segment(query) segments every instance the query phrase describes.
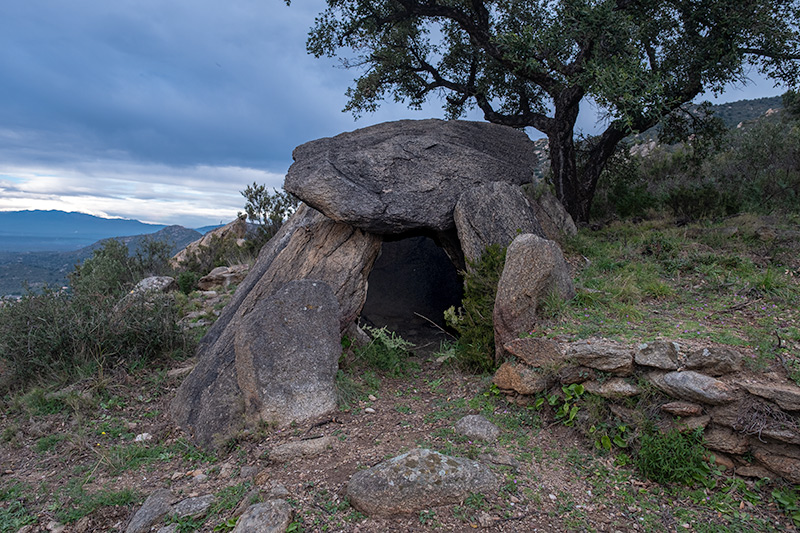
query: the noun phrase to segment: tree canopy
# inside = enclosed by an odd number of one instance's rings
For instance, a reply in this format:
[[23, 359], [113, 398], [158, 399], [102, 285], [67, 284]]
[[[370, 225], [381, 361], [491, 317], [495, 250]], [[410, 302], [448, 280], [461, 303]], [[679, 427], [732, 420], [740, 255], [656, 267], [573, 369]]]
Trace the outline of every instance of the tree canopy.
[[[544, 133], [549, 140], [552, 177], [557, 196], [577, 221], [588, 221], [590, 204], [603, 166], [625, 136], [646, 130], [707, 91], [718, 92], [731, 82], [745, 83], [751, 69], [795, 88], [800, 70], [800, 0], [327, 0], [327, 8], [317, 19], [306, 44], [310, 54], [335, 57], [348, 48], [352, 53], [342, 58], [344, 65], [362, 71], [346, 94], [349, 100], [345, 109], [356, 114], [373, 111], [388, 97], [417, 109], [432, 96], [443, 98], [447, 118], [457, 118], [477, 107], [488, 121], [519, 128], [532, 127]], [[581, 104], [591, 101], [603, 112], [607, 125], [602, 133], [577, 145], [574, 130]]]

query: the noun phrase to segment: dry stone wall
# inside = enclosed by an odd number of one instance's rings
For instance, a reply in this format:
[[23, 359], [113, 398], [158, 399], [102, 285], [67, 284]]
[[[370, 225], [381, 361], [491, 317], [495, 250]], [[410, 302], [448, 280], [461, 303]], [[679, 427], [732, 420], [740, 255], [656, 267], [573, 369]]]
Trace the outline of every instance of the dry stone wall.
[[598, 338], [569, 342], [540, 338], [514, 339], [504, 345], [505, 361], [494, 376], [494, 384], [521, 404], [531, 402], [535, 396], [565, 384], [582, 383], [586, 392], [606, 398], [617, 416], [624, 419], [632, 413], [622, 405], [621, 399], [640, 396], [647, 389], [656, 389], [662, 398], [656, 404], [661, 414], [660, 424], [663, 429], [674, 427], [684, 430], [703, 429], [705, 446], [715, 453], [719, 464], [733, 468], [738, 474], [760, 477], [766, 473], [794, 483], [800, 482], [800, 388], [780, 373], [754, 373], [743, 368], [744, 353], [730, 347], [710, 344], [698, 345], [672, 341], [657, 341], [634, 345]]

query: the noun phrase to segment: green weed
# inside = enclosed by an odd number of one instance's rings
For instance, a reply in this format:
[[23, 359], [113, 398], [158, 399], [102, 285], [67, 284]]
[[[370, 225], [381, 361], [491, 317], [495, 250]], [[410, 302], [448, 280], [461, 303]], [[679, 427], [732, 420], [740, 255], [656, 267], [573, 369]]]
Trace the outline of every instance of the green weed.
[[707, 452], [702, 444], [702, 429], [688, 434], [674, 429], [664, 433], [643, 434], [640, 438], [639, 448], [636, 459], [636, 466], [645, 477], [659, 483], [674, 483], [691, 484], [697, 481], [706, 481], [711, 471], [707, 456]]
[[409, 360], [414, 345], [392, 332], [388, 331], [386, 327], [380, 328], [374, 328], [366, 326], [365, 331], [373, 338], [366, 346], [355, 350], [357, 358], [364, 362], [368, 366], [386, 372], [394, 376], [400, 376], [413, 366]]

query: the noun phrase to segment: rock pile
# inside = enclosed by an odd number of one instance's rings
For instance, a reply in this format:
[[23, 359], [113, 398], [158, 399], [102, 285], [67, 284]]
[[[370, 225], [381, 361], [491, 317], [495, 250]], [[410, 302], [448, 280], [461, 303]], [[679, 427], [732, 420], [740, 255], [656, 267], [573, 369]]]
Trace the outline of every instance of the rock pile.
[[246, 215], [242, 215], [235, 220], [226, 225], [209, 232], [199, 239], [191, 243], [170, 259], [170, 264], [177, 268], [201, 252], [203, 248], [209, 248], [215, 240], [219, 242], [231, 241], [240, 246], [244, 245], [244, 240], [247, 234], [247, 224]]
[[663, 426], [689, 430], [703, 428], [705, 445], [714, 452], [719, 464], [734, 469], [738, 474], [757, 477], [777, 475], [794, 483], [800, 483], [800, 387], [775, 373], [755, 374], [743, 370], [744, 354], [729, 347], [710, 344], [702, 345], [663, 341], [631, 345], [603, 339], [592, 339], [565, 343], [543, 338], [522, 338], [507, 342], [502, 349], [509, 360], [501, 365], [494, 377], [494, 384], [520, 403], [531, 402], [534, 395], [573, 383], [582, 383], [586, 391], [609, 399], [614, 414], [624, 419], [632, 414], [618, 400], [643, 394], [643, 384], [650, 384], [662, 394], [662, 400], [656, 404], [664, 415]]
[[[171, 520], [198, 518], [205, 516], [217, 500], [213, 494], [181, 498], [168, 489], [155, 489], [129, 520], [125, 533], [148, 533], [154, 531], [158, 533], [177, 533], [180, 525], [176, 522], [159, 527], [168, 516]], [[237, 521], [233, 533], [281, 533], [287, 531], [293, 516], [293, 511], [288, 502], [277, 495], [264, 491], [267, 500], [249, 505], [247, 500], [243, 501], [233, 514]], [[256, 490], [255, 497], [261, 497], [261, 490]]]
[[[502, 310], [503, 338], [516, 336], [544, 296], [553, 293], [570, 298], [574, 290], [558, 245], [544, 238], [533, 207], [519, 186], [531, 181], [539, 159], [535, 147], [523, 132], [489, 123], [425, 120], [385, 123], [297, 147], [284, 187], [305, 202], [262, 250], [257, 261], [214, 326], [198, 346], [198, 365], [182, 384], [172, 405], [172, 417], [201, 444], [214, 447], [259, 422], [283, 424], [315, 417], [333, 408], [334, 340], [337, 347], [341, 333], [353, 329], [365, 303], [368, 277], [385, 241], [425, 235], [442, 248], [457, 269], [463, 270], [490, 243], [524, 250], [513, 265], [537, 257], [536, 262], [515, 272], [504, 287], [504, 296], [515, 304]], [[324, 304], [314, 295], [322, 290], [339, 303], [334, 312], [331, 300]], [[310, 280], [316, 291], [301, 292], [296, 280]], [[320, 373], [320, 381], [303, 382]], [[284, 316], [295, 322], [280, 324]], [[515, 283], [524, 294], [515, 294]]]

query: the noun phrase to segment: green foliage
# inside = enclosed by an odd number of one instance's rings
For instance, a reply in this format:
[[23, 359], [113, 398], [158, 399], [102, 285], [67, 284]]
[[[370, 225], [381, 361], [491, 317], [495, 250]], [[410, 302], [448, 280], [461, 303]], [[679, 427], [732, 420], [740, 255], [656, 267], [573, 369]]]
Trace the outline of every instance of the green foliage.
[[172, 246], [169, 242], [155, 239], [150, 236], [145, 236], [139, 243], [135, 250], [131, 259], [135, 273], [134, 277], [137, 279], [153, 276], [160, 276], [169, 275], [173, 272], [170, 264], [170, 260], [172, 256]]
[[56, 507], [56, 517], [63, 523], [69, 523], [74, 522], [104, 507], [127, 506], [142, 500], [135, 490], [128, 488], [116, 490], [106, 488], [90, 493], [85, 491], [79, 480], [72, 480], [68, 486], [58, 497], [58, 503]]
[[[774, 212], [793, 213], [800, 211], [800, 118], [788, 109], [782, 113], [765, 116], [727, 132], [714, 134], [713, 140], [695, 136], [674, 146], [643, 145], [634, 156], [626, 146], [619, 150], [609, 162], [599, 182], [593, 214], [602, 217], [615, 215], [623, 217], [643, 216], [651, 209], [664, 209], [681, 218], [692, 220], [730, 215], [742, 211], [765, 214]], [[784, 99], [792, 105], [792, 92], [787, 92]]]
[[800, 494], [796, 488], [784, 488], [772, 491], [771, 495], [786, 515], [790, 517], [794, 523], [795, 527], [800, 527]]
[[611, 451], [614, 446], [621, 448], [627, 448], [629, 444], [629, 440], [632, 436], [627, 424], [617, 424], [609, 429], [607, 423], [597, 425], [593, 425], [588, 429], [589, 434], [595, 438], [595, 447], [602, 450]]
[[37, 517], [26, 508], [24, 498], [25, 487], [17, 483], [13, 483], [6, 486], [0, 487], [0, 533], [14, 533], [24, 526], [30, 524], [36, 523]]
[[121, 364], [129, 367], [187, 347], [187, 340], [177, 324], [177, 309], [174, 301], [169, 295], [127, 295], [124, 304], [117, 304], [136, 279], [135, 272], [142, 272], [140, 259], [128, 257], [126, 247], [111, 239], [70, 275], [72, 293], [47, 289], [39, 294], [29, 293], [18, 301], [0, 308], [0, 352], [10, 368], [6, 388], [23, 386], [35, 379], [61, 381]]
[[14, 533], [24, 526], [30, 524], [35, 524], [38, 519], [27, 510], [22, 502], [18, 500], [14, 500], [8, 504], [0, 507], [0, 533]]
[[365, 326], [365, 331], [373, 338], [366, 346], [355, 350], [357, 358], [364, 362], [367, 366], [381, 370], [395, 376], [399, 376], [405, 373], [410, 367], [409, 357], [412, 352], [414, 345], [392, 332], [388, 331], [386, 327], [376, 328]]
[[129, 256], [128, 248], [118, 240], [110, 239], [104, 242], [103, 246], [94, 252], [93, 256], [75, 267], [74, 271], [68, 276], [73, 293], [90, 297], [97, 295], [104, 296], [119, 296], [129, 289], [135, 278], [135, 267]]
[[201, 276], [195, 271], [188, 270], [178, 273], [176, 280], [179, 288], [182, 293], [188, 295], [197, 288], [197, 283]]
[[786, 110], [792, 118], [796, 119], [800, 119], [800, 93], [795, 90], [790, 90], [783, 94], [782, 99], [783, 104]]
[[172, 273], [169, 264], [171, 247], [168, 242], [154, 240], [150, 237], [145, 237], [133, 255], [129, 254], [128, 246], [115, 239], [109, 239], [103, 242], [103, 246], [93, 252], [93, 256], [75, 267], [74, 271], [68, 275], [71, 289], [74, 294], [93, 298], [97, 295], [108, 296], [118, 296], [124, 293], [138, 281], [148, 276], [165, 275]]
[[448, 325], [457, 331], [459, 338], [455, 346], [457, 361], [464, 369], [478, 373], [489, 372], [495, 368], [494, 356], [495, 352], [493, 314], [497, 285], [505, 263], [505, 249], [495, 244], [486, 248], [478, 261], [470, 263], [468, 270], [464, 273], [465, 287], [462, 305], [457, 311], [452, 307], [445, 312], [445, 319]]
[[[326, 11], [317, 17], [306, 47], [314, 56], [335, 56], [348, 47], [354, 55], [343, 60], [345, 67], [358, 68], [361, 74], [347, 93], [349, 100], [345, 109], [357, 114], [375, 111], [383, 100], [390, 99], [418, 110], [430, 96], [442, 97], [447, 118], [457, 118], [477, 107], [488, 121], [516, 127], [534, 127], [548, 136], [555, 193], [576, 221], [587, 222], [597, 178], [616, 144], [627, 136], [648, 129], [666, 117], [691, 122], [702, 117], [677, 112], [701, 93], [720, 91], [754, 65], [763, 74], [795, 87], [798, 77], [798, 3], [791, 0], [742, 4], [702, 0], [673, 6], [652, 0], [630, 3], [520, 0], [513, 2], [490, 0], [467, 2], [440, 0], [399, 2], [346, 0], [328, 0]], [[609, 124], [604, 132], [576, 149], [574, 131], [579, 109], [586, 97], [597, 105]]]
[[36, 442], [35, 448], [37, 452], [44, 453], [49, 451], [54, 448], [57, 444], [66, 439], [66, 435], [60, 434], [52, 434], [39, 438]]
[[574, 425], [578, 413], [580, 409], [579, 403], [585, 391], [583, 385], [579, 384], [562, 385], [563, 400], [553, 395], [547, 399], [551, 406], [555, 406], [558, 402], [561, 404], [556, 411], [555, 415], [556, 419], [561, 421], [566, 426], [570, 426]]
[[252, 185], [248, 185], [241, 193], [246, 200], [245, 211], [249, 220], [258, 225], [258, 235], [250, 241], [257, 250], [272, 237], [276, 234], [286, 219], [293, 214], [299, 204], [299, 200], [288, 192], [281, 190], [273, 190], [271, 194], [265, 185], [258, 185], [255, 181]]
[[707, 452], [702, 443], [702, 429], [689, 433], [682, 433], [675, 428], [665, 433], [656, 432], [649, 434], [643, 434], [640, 439], [640, 445], [636, 459], [636, 466], [645, 477], [659, 483], [674, 483], [691, 484], [697, 481], [703, 482], [707, 479], [711, 471], [707, 456]]

